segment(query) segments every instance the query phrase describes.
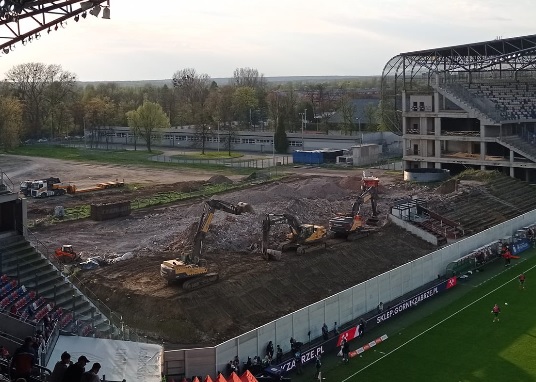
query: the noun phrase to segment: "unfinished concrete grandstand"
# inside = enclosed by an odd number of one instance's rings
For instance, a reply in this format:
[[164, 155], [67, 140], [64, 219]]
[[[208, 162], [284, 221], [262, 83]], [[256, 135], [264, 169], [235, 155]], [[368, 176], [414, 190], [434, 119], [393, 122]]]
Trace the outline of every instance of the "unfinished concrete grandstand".
[[531, 35], [455, 46], [402, 53], [391, 59], [384, 68], [382, 82], [382, 98], [395, 110], [390, 117], [392, 129], [403, 134], [404, 148], [404, 169], [425, 168], [447, 169], [455, 174], [467, 168], [497, 170], [513, 177], [532, 182], [536, 182], [536, 106], [534, 102], [536, 94], [536, 35]]

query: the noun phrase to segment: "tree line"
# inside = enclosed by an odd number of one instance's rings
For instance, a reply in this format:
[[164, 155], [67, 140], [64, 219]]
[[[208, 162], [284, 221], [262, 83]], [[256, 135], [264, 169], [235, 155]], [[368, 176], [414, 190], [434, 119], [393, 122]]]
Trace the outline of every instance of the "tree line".
[[[134, 143], [143, 142], [149, 151], [159, 130], [173, 126], [193, 126], [199, 138], [196, 143], [204, 153], [206, 138], [221, 130], [224, 139], [223, 146], [230, 150], [235, 131], [247, 129], [263, 129], [275, 131], [275, 150], [285, 153], [288, 147], [286, 133], [300, 131], [305, 112], [309, 125], [325, 134], [332, 128], [327, 119], [337, 110], [342, 118], [337, 129], [347, 134], [357, 129], [352, 102], [356, 89], [379, 87], [379, 78], [361, 82], [355, 81], [316, 83], [294, 83], [270, 85], [262, 74], [255, 68], [236, 68], [228, 84], [220, 86], [206, 74], [199, 73], [193, 68], [180, 69], [174, 73], [169, 85], [155, 86], [149, 84], [137, 87], [123, 87], [113, 82], [83, 85], [77, 81], [76, 74], [63, 70], [60, 65], [47, 65], [40, 63], [24, 63], [11, 68], [0, 85], [0, 146], [5, 150], [9, 150], [28, 140], [44, 138], [51, 140], [86, 134], [97, 140], [107, 136], [106, 131], [112, 126], [130, 126], [134, 137]], [[365, 109], [366, 121], [361, 121], [364, 130], [383, 130], [379, 108], [372, 106]]]

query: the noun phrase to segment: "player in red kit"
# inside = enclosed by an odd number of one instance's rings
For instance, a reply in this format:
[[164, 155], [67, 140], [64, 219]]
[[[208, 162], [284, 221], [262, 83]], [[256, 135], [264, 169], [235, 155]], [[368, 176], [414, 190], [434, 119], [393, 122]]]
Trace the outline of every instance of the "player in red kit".
[[498, 321], [499, 321], [500, 308], [498, 304], [495, 304], [491, 312], [494, 316], [493, 322]]
[[524, 282], [525, 284], [525, 276], [523, 273], [519, 275], [518, 280], [519, 278], [520, 289], [525, 289]]

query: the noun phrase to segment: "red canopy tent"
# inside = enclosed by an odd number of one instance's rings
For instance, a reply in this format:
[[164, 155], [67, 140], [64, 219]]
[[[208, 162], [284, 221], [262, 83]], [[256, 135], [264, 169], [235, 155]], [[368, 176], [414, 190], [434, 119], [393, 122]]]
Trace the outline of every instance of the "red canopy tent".
[[204, 380], [204, 382], [213, 382], [213, 379], [208, 375], [207, 375]]
[[201, 382], [197, 376], [195, 376], [192, 381], [193, 382]]
[[240, 381], [243, 382], [258, 382], [258, 381], [252, 373], [248, 370], [246, 370], [242, 375], [240, 378]]
[[227, 380], [229, 382], [242, 382], [238, 375], [234, 372], [233, 371]]
[[220, 373], [217, 377], [215, 381], [216, 382], [227, 382], [227, 381], [224, 376]]

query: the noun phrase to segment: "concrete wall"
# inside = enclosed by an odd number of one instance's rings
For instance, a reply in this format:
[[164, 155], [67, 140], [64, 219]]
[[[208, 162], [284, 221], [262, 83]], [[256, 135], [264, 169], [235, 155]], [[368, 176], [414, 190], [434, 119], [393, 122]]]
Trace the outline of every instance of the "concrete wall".
[[370, 164], [378, 162], [379, 159], [382, 152], [382, 146], [374, 144], [364, 144], [360, 145], [352, 146], [352, 150], [353, 166], [361, 166]]
[[410, 223], [392, 215], [389, 215], [389, 219], [395, 224], [415, 235], [428, 242], [437, 246], [438, 244], [438, 238], [434, 235], [421, 229]]
[[[517, 229], [536, 223], [536, 209], [520, 216], [435, 251], [421, 258], [417, 259], [297, 311], [223, 343], [213, 348], [207, 348], [205, 353], [201, 353], [198, 349], [182, 350], [186, 355], [184, 359], [186, 371], [195, 370], [198, 375], [215, 375], [215, 371], [224, 370], [226, 364], [237, 355], [243, 360], [256, 355], [263, 356], [268, 341], [273, 341], [274, 345], [280, 345], [285, 353], [290, 350], [290, 336], [303, 343], [308, 341], [307, 333], [311, 331], [311, 339], [321, 336], [321, 328], [324, 322], [332, 329], [335, 321], [341, 326], [376, 308], [380, 301], [388, 302], [416, 289], [444, 274], [449, 263], [492, 241], [512, 235]], [[201, 354], [205, 354], [207, 358], [203, 362], [197, 357]], [[164, 359], [169, 359], [171, 352], [165, 352]], [[215, 358], [210, 354], [211, 349], [215, 349]]]

